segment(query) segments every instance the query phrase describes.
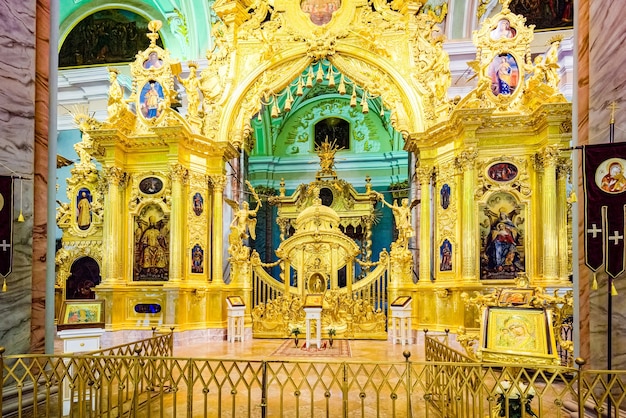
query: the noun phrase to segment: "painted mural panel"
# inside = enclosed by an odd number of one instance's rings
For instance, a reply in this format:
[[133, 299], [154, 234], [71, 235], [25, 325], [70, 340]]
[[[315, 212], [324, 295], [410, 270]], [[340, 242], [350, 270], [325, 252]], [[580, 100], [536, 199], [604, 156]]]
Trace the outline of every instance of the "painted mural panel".
[[535, 25], [536, 30], [540, 30], [561, 29], [574, 26], [574, 0], [512, 0], [509, 6], [510, 10], [514, 13], [523, 15], [527, 20], [528, 25]]
[[[64, 40], [59, 55], [59, 67], [65, 67], [97, 65], [127, 62], [133, 61], [138, 51], [146, 49], [151, 41], [144, 35], [148, 32], [148, 20], [137, 14], [127, 10], [113, 9], [108, 9], [96, 12], [88, 16], [76, 25]], [[163, 48], [162, 42], [159, 37], [157, 44]]]

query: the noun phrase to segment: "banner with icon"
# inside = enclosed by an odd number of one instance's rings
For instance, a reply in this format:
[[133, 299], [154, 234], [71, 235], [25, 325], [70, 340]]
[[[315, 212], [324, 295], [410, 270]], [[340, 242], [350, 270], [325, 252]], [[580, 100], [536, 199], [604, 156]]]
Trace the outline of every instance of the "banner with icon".
[[583, 166], [585, 195], [585, 263], [594, 272], [601, 268], [605, 263], [605, 270], [612, 277], [616, 277], [624, 271], [625, 246], [624, 241], [625, 234], [626, 184], [625, 172], [626, 168], [626, 143], [610, 143], [585, 146]]
[[12, 237], [13, 215], [13, 178], [9, 176], [0, 176], [0, 276], [4, 277], [11, 273], [12, 267]]

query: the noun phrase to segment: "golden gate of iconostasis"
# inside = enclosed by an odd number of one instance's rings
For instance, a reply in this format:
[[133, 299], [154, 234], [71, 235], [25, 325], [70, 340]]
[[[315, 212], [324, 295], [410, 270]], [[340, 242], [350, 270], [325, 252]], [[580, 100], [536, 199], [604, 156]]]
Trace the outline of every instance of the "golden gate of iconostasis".
[[[536, 64], [529, 63], [529, 46], [533, 31], [505, 7], [498, 16], [488, 20], [474, 39], [480, 49], [474, 66], [479, 76], [479, 87], [461, 102], [446, 98], [450, 82], [449, 61], [433, 14], [422, 13], [419, 1], [313, 1], [261, 0], [216, 1], [213, 7], [220, 20], [211, 28], [215, 47], [207, 53], [208, 65], [198, 72], [196, 63], [189, 63], [189, 77], [180, 78], [180, 65], [153, 42], [131, 66], [134, 87], [129, 98], [119, 98], [119, 85], [112, 70], [108, 122], [98, 122], [84, 115], [77, 117], [84, 135], [81, 149], [103, 166], [92, 185], [104, 216], [100, 227], [94, 223], [94, 234], [63, 235], [67, 259], [57, 259], [61, 267], [83, 255], [76, 244], [96, 248], [102, 260], [102, 282], [96, 293], [107, 301], [107, 328], [114, 330], [145, 329], [154, 326], [176, 326], [179, 331], [223, 330], [227, 314], [226, 296], [242, 296], [246, 304], [246, 325], [251, 326], [251, 265], [241, 266], [242, 275], [235, 271], [227, 285], [223, 279], [227, 244], [222, 195], [228, 187], [225, 162], [255, 145], [250, 121], [266, 108], [285, 113], [304, 83], [336, 80], [337, 94], [347, 94], [364, 113], [373, 99], [390, 112], [390, 124], [406, 139], [406, 149], [420, 157], [414, 180], [423, 192], [414, 215], [419, 221], [416, 240], [420, 259], [398, 247], [397, 276], [390, 279], [394, 295], [413, 295], [415, 324], [444, 329], [462, 325], [475, 328], [476, 313], [465, 307], [461, 295], [498, 286], [518, 286], [520, 276], [530, 285], [566, 285], [568, 265], [552, 265], [568, 252], [566, 185], [553, 173], [568, 169], [568, 155], [557, 152], [568, 144], [572, 110]], [[482, 275], [480, 266], [489, 233], [489, 212], [499, 213], [504, 199], [509, 213], [524, 219], [524, 242], [518, 245], [525, 257], [524, 268], [501, 280]], [[512, 93], [496, 94], [491, 90], [491, 68], [497, 56], [510, 57], [518, 64], [518, 84]], [[156, 247], [154, 261], [142, 254], [143, 244], [167, 239], [166, 268]], [[515, 39], [491, 39], [490, 34], [504, 18], [516, 31]], [[176, 96], [174, 77], [185, 87], [187, 100], [185, 112], [176, 112], [171, 106]], [[494, 167], [507, 167], [517, 174], [503, 182], [493, 178]], [[540, 217], [549, 217], [549, 227], [556, 233], [554, 241], [540, 229]], [[539, 200], [536, 190], [553, 193], [555, 205]], [[157, 229], [156, 241], [141, 237], [150, 229]], [[415, 283], [411, 274], [417, 260], [420, 280]], [[442, 197], [431, 205], [429, 190]], [[156, 85], [156, 105], [148, 102]], [[152, 181], [158, 183], [157, 193], [149, 190]], [[149, 36], [157, 37], [158, 22]]]

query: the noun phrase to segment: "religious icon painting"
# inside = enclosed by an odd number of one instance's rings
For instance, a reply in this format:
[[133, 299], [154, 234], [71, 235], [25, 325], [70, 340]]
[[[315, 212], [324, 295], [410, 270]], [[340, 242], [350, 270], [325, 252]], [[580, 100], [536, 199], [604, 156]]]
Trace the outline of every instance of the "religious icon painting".
[[495, 28], [490, 32], [490, 38], [493, 40], [510, 39], [516, 37], [516, 29], [512, 28], [509, 19], [500, 19], [497, 23]]
[[196, 216], [200, 216], [203, 212], [203, 199], [202, 194], [198, 192], [194, 194], [193, 199], [193, 210]]
[[163, 187], [163, 183], [162, 180], [156, 177], [147, 177], [140, 181], [139, 187], [140, 191], [145, 194], [155, 194], [161, 191]]
[[191, 273], [204, 273], [204, 252], [202, 248], [198, 243], [192, 248], [191, 255], [192, 262], [191, 267]]
[[76, 220], [78, 228], [82, 230], [86, 230], [90, 227], [92, 220], [92, 214], [91, 210], [92, 204], [92, 196], [91, 191], [87, 188], [81, 188], [78, 192], [76, 198]]
[[553, 364], [558, 365], [560, 361], [556, 347], [556, 342], [552, 325], [552, 314], [550, 310], [536, 308], [518, 307], [489, 307], [483, 311], [483, 322], [481, 326], [480, 350], [483, 361], [490, 361], [505, 362], [514, 361], [519, 362], [522, 355], [526, 361], [541, 364]]
[[318, 26], [322, 26], [328, 23], [332, 20], [333, 13], [341, 7], [341, 0], [301, 0], [300, 5], [302, 11], [309, 15], [311, 22]]
[[164, 96], [163, 88], [160, 83], [154, 80], [149, 80], [143, 87], [140, 94], [140, 107], [142, 115], [147, 119], [157, 118], [163, 110]]
[[488, 67], [487, 73], [491, 80], [491, 90], [494, 95], [511, 95], [514, 93], [519, 81], [519, 67], [514, 57], [510, 53], [505, 53], [496, 56]]
[[158, 56], [157, 52], [153, 51], [149, 55], [147, 60], [143, 62], [143, 67], [146, 69], [157, 69], [162, 67], [163, 66], [163, 62]]
[[442, 187], [440, 191], [440, 199], [441, 206], [444, 210], [448, 208], [450, 203], [450, 187], [447, 183], [442, 186]]
[[134, 245], [134, 270], [133, 281], [167, 281], [169, 276], [169, 232], [170, 228], [168, 215], [164, 214], [162, 208], [156, 204], [152, 204], [143, 208], [140, 214], [135, 217], [134, 236], [135, 240]]
[[500, 162], [492, 165], [487, 169], [487, 173], [490, 179], [499, 182], [508, 182], [516, 178], [518, 173], [518, 168], [514, 164], [506, 162]]
[[481, 228], [482, 245], [481, 256], [481, 279], [498, 280], [511, 280], [516, 278], [518, 274], [525, 271], [525, 225], [522, 206], [518, 204], [514, 196], [503, 192], [492, 195], [485, 206], [481, 208], [485, 218], [480, 222]]
[[445, 239], [440, 247], [440, 271], [452, 271], [452, 245], [448, 239]]
[[595, 172], [595, 184], [603, 191], [610, 194], [620, 194], [626, 191], [626, 179], [624, 171], [626, 164], [626, 160], [619, 158], [609, 158], [602, 162], [597, 168]]

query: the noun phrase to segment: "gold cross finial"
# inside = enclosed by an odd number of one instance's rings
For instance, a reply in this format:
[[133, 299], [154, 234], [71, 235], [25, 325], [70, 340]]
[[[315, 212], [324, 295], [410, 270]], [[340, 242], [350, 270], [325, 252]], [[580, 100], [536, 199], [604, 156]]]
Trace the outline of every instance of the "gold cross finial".
[[609, 106], [611, 110], [610, 124], [611, 123], [612, 125], [615, 121], [615, 112], [618, 108], [617, 104], [614, 100]]

